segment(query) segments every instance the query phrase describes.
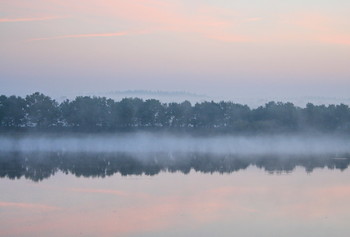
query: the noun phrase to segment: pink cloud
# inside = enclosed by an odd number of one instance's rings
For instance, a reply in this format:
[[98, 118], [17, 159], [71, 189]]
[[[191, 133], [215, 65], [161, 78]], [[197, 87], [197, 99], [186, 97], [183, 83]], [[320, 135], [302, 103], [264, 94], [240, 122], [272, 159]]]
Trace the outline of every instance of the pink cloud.
[[339, 35], [332, 34], [328, 35], [324, 35], [317, 37], [318, 40], [322, 42], [334, 44], [345, 45], [350, 45], [350, 35]]
[[[329, 14], [322, 12], [295, 12], [297, 13], [287, 14], [281, 17], [280, 21], [284, 26], [285, 30], [284, 28], [279, 34], [275, 34], [275, 38], [282, 38], [291, 40], [320, 42], [329, 44], [350, 45], [350, 35], [344, 34], [344, 29], [346, 29], [343, 22], [340, 18], [335, 15]], [[289, 37], [280, 37], [284, 35]]]
[[297, 13], [287, 14], [281, 19], [287, 24], [297, 26], [297, 27], [306, 29], [314, 31], [324, 31], [329, 30], [334, 23], [335, 23], [333, 19], [325, 13], [313, 12], [295, 12]]
[[45, 210], [53, 210], [60, 209], [54, 206], [51, 206], [39, 204], [25, 203], [7, 202], [0, 202], [0, 207], [11, 208], [11, 207], [16, 208], [34, 209]]
[[[89, 16], [89, 20], [95, 24], [104, 23], [112, 24], [116, 22], [127, 25], [129, 29], [137, 30], [142, 29], [150, 29], [154, 32], [162, 32], [167, 31], [185, 35], [189, 33], [205, 38], [225, 42], [265, 42], [274, 43], [283, 41], [288, 42], [303, 42], [308, 41], [334, 44], [349, 45], [349, 36], [344, 35], [346, 29], [346, 19], [342, 19], [328, 11], [320, 12], [316, 11], [282, 12], [281, 14], [271, 13], [264, 29], [256, 28], [258, 23], [264, 19], [258, 12], [254, 12], [257, 16], [250, 17], [253, 12], [240, 11], [233, 9], [216, 7], [215, 5], [199, 4], [188, 6], [185, 1], [136, 0], [102, 0], [71, 1], [65, 0], [34, 0], [30, 3], [15, 0], [5, 4], [8, 8], [13, 10], [12, 15], [22, 15], [30, 11], [54, 15], [59, 14], [68, 14], [82, 22]], [[43, 40], [72, 38], [103, 37], [120, 36], [119, 33], [91, 34], [77, 34], [68, 31], [65, 35], [36, 38], [30, 40]], [[49, 20], [58, 17], [34, 17], [32, 18], [8, 18], [0, 19], [0, 22], [19, 22]], [[103, 19], [97, 23], [96, 19]], [[248, 24], [256, 21], [257, 24]], [[27, 9], [21, 11], [17, 9]]]
[[37, 38], [33, 38], [26, 41], [37, 41], [50, 40], [58, 39], [77, 38], [84, 38], [103, 37], [107, 37], [124, 36], [129, 34], [125, 32], [116, 32], [114, 33], [102, 33], [84, 34], [79, 34], [65, 35], [49, 37]]
[[252, 18], [248, 18], [243, 21], [248, 22], [254, 22], [261, 21], [264, 19], [260, 17], [250, 17]]
[[[130, 25], [135, 29], [151, 29], [154, 31], [167, 31], [183, 33], [194, 33], [203, 37], [223, 41], [231, 42], [246, 41], [247, 36], [239, 36], [239, 32], [235, 32], [235, 23], [231, 18], [237, 14], [233, 11], [211, 6], [201, 5], [193, 9], [188, 9], [185, 3], [171, 1], [167, 2], [155, 0], [133, 0], [129, 1], [119, 0], [107, 0], [103, 1], [91, 0], [86, 0], [83, 5], [80, 1], [61, 1], [51, 0], [51, 4], [56, 5], [67, 12], [73, 14], [77, 17], [87, 15], [102, 17], [111, 21], [125, 22]], [[32, 40], [43, 40], [63, 38], [98, 37], [104, 35], [82, 35], [69, 34], [62, 36], [40, 38]]]
[[26, 22], [39, 21], [43, 21], [56, 19], [63, 18], [63, 17], [52, 16], [50, 17], [40, 17], [24, 18], [0, 18], [0, 23], [15, 22]]
[[211, 39], [213, 39], [224, 42], [253, 42], [253, 40], [248, 37], [238, 35], [230, 34], [208, 34], [207, 37]]

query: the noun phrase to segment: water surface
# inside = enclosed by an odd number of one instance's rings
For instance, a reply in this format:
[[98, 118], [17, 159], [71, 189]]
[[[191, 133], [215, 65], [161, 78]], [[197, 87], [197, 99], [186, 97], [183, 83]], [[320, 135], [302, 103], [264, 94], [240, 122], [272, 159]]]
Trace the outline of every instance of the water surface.
[[1, 178], [0, 183], [0, 236], [199, 236], [347, 236], [350, 230], [348, 223], [350, 216], [350, 173], [347, 168], [350, 160], [345, 157], [335, 159], [331, 157], [260, 157], [242, 158], [231, 156], [216, 156], [205, 154], [183, 154], [179, 156], [159, 154], [148, 154], [147, 159], [124, 154], [115, 154], [9, 153], [0, 155]]

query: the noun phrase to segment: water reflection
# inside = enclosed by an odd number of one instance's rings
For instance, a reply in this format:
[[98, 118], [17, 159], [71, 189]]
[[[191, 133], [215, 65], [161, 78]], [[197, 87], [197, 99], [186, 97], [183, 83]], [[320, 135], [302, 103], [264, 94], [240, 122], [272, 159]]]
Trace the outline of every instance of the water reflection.
[[347, 237], [350, 230], [349, 226], [350, 172], [337, 170], [319, 169], [310, 176], [299, 168], [287, 175], [269, 175], [260, 169], [250, 167], [245, 170], [223, 175], [216, 173], [209, 175], [197, 172], [190, 172], [187, 176], [180, 173], [162, 173], [156, 176], [124, 176], [117, 174], [103, 179], [77, 178], [72, 175], [66, 175], [59, 172], [54, 176], [41, 182], [34, 183], [24, 179], [15, 180], [1, 179], [0, 186], [1, 193], [0, 202], [0, 236], [16, 237], [21, 236], [35, 237], [40, 236], [66, 237], [85, 236], [103, 236], [107, 237], [122, 236], [128, 237], [135, 236], [257, 236], [268, 237], [272, 236], [301, 237], [318, 236], [334, 236]]
[[250, 166], [255, 166], [271, 173], [292, 172], [297, 166], [304, 167], [306, 172], [310, 173], [316, 168], [323, 168], [344, 170], [348, 168], [350, 161], [350, 154], [345, 154], [341, 155], [329, 154], [321, 156], [278, 156], [274, 155], [264, 156], [247, 156], [221, 155], [206, 153], [108, 153], [70, 153], [54, 152], [26, 153], [8, 152], [0, 154], [0, 177], [3, 178], [17, 179], [23, 177], [35, 181], [40, 181], [48, 178], [59, 171], [68, 174], [73, 174], [78, 177], [104, 177], [113, 175], [119, 173], [124, 176], [129, 175], [147, 175], [152, 176], [164, 172], [180, 172], [187, 174], [192, 170], [205, 173], [231, 173], [237, 171], [246, 169]]

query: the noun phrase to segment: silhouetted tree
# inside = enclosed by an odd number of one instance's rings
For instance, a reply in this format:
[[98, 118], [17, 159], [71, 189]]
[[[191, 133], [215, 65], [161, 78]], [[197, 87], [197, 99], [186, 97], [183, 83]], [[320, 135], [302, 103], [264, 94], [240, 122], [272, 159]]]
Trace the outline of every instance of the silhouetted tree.
[[146, 129], [174, 128], [185, 131], [245, 132], [298, 132], [306, 130], [311, 130], [323, 132], [335, 132], [350, 133], [350, 107], [344, 104], [336, 105], [314, 105], [310, 103], [304, 108], [297, 107], [291, 103], [271, 102], [252, 110], [246, 105], [237, 104], [223, 101], [217, 103], [213, 101], [197, 103], [193, 106], [188, 102], [164, 104], [154, 99], [143, 100], [138, 98], [125, 98], [118, 102], [102, 97], [80, 96], [71, 101], [66, 100], [59, 104], [49, 97], [37, 92], [24, 98], [13, 96], [0, 96], [0, 127], [7, 129], [33, 128], [43, 130], [53, 127], [77, 131], [109, 131], [148, 128]]
[[81, 96], [70, 102], [67, 100], [62, 103], [60, 107], [62, 112], [64, 124], [67, 124], [68, 126], [81, 128], [87, 130], [95, 130], [93, 129], [108, 127], [111, 121], [110, 117], [111, 115], [111, 101], [105, 98], [95, 97]]
[[37, 92], [33, 94], [26, 96], [25, 100], [26, 106], [27, 122], [27, 126], [32, 127], [44, 128], [56, 126], [58, 125], [59, 114], [58, 103], [49, 97]]
[[22, 127], [26, 126], [26, 110], [25, 112], [26, 105], [25, 101], [23, 98], [14, 96], [6, 97], [2, 96], [1, 99], [1, 126], [9, 128], [15, 128]]
[[140, 122], [140, 125], [144, 127], [159, 127], [163, 125], [162, 122], [164, 122], [165, 112], [165, 106], [161, 104], [158, 100], [153, 99], [149, 99], [144, 102], [139, 108], [137, 113], [137, 117]]
[[119, 103], [118, 101], [114, 107], [115, 121], [118, 121], [119, 125], [119, 127], [125, 128], [129, 128], [136, 127], [140, 125], [140, 122], [137, 116], [139, 110], [142, 106], [143, 102], [143, 100], [138, 98], [124, 98]]

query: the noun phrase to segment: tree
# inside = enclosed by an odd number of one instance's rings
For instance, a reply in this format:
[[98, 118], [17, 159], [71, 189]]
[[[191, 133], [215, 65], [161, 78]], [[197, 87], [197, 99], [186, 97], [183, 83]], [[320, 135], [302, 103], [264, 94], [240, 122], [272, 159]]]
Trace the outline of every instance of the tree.
[[136, 127], [140, 125], [140, 121], [139, 120], [136, 116], [139, 110], [142, 106], [143, 104], [143, 100], [138, 98], [125, 98], [118, 102], [116, 103], [113, 109], [113, 114], [115, 114], [115, 120], [119, 122], [119, 127], [124, 128]]
[[204, 128], [212, 128], [219, 127], [223, 124], [222, 123], [224, 116], [223, 112], [219, 104], [216, 103], [212, 101], [208, 102], [196, 103], [194, 109], [195, 120], [196, 126]]
[[98, 97], [78, 96], [75, 100], [71, 101], [66, 100], [60, 106], [64, 120], [65, 125], [71, 127], [79, 128], [79, 130], [89, 130], [104, 129], [110, 127], [111, 115], [111, 108], [114, 104], [109, 100], [103, 97]]
[[152, 99], [147, 99], [142, 105], [139, 109], [137, 115], [137, 117], [140, 122], [141, 126], [148, 127], [158, 127], [162, 126], [162, 123], [164, 119], [165, 111], [164, 107], [162, 105], [158, 100]]
[[7, 97], [5, 95], [1, 95], [0, 98], [0, 127], [3, 123], [3, 120], [5, 116], [6, 109], [5, 105], [6, 106]]
[[236, 130], [245, 130], [249, 129], [250, 117], [251, 112], [249, 107], [246, 105], [237, 104], [230, 102], [225, 102], [221, 101], [220, 104], [221, 109], [223, 112], [223, 126], [226, 127]]
[[24, 127], [25, 125], [26, 116], [25, 109], [25, 101], [23, 98], [14, 96], [6, 97], [2, 96], [1, 99], [1, 116], [1, 126], [10, 128], [13, 127]]
[[57, 102], [49, 97], [42, 94], [38, 92], [34, 93], [34, 94], [26, 96], [25, 101], [26, 105], [27, 121], [27, 126], [31, 127], [44, 128], [53, 127], [58, 125], [59, 111]]

